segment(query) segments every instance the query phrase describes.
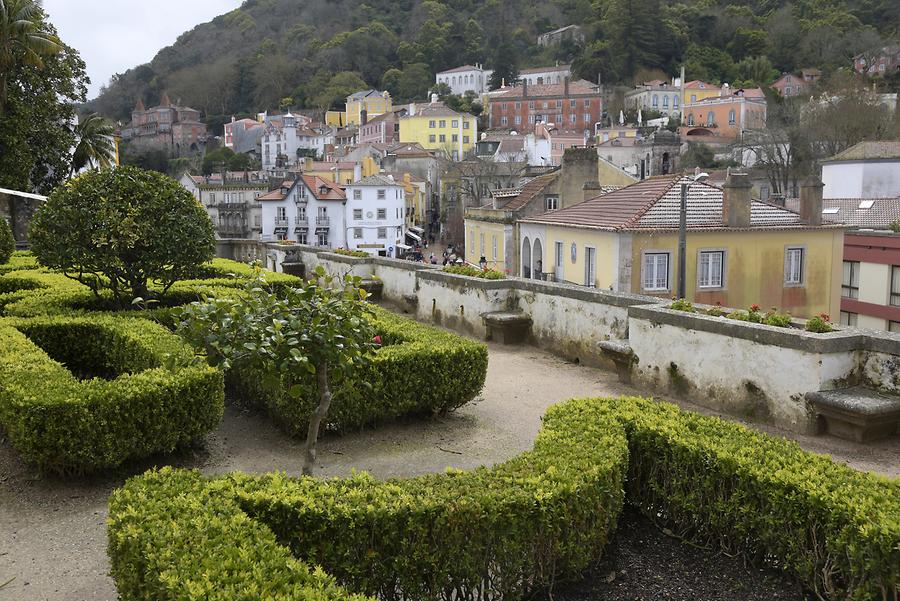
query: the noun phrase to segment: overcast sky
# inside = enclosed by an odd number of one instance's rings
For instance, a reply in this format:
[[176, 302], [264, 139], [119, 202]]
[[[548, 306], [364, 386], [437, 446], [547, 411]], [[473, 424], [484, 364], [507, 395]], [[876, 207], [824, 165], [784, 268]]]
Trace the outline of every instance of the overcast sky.
[[85, 62], [90, 79], [89, 98], [95, 97], [101, 86], [107, 83], [112, 75], [150, 61], [160, 49], [173, 43], [180, 34], [219, 15], [240, 6], [242, 0], [44, 0], [43, 4], [51, 22], [56, 26], [63, 41], [78, 50]]

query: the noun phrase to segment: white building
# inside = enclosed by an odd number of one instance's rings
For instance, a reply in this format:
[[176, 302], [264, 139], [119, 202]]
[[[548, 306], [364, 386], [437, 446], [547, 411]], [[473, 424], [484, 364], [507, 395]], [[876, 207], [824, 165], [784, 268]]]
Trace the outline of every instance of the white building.
[[519, 71], [519, 81], [527, 81], [528, 85], [560, 84], [564, 83], [567, 78], [572, 79], [571, 69], [571, 65], [559, 65], [555, 66], [531, 68]]
[[317, 129], [313, 128], [310, 119], [304, 116], [297, 116], [287, 113], [279, 120], [274, 119], [266, 124], [266, 129], [260, 140], [262, 167], [267, 171], [296, 165], [300, 156], [306, 156], [310, 153], [315, 153], [317, 157], [324, 157], [326, 144], [334, 144], [334, 132], [328, 127]]
[[822, 180], [825, 185], [823, 195], [825, 199], [847, 198], [854, 199], [895, 198], [900, 196], [900, 141], [888, 141], [878, 142], [872, 141], [860, 143], [823, 162], [822, 169]]
[[398, 257], [405, 248], [406, 229], [407, 203], [404, 187], [390, 176], [372, 175], [346, 186], [346, 241], [349, 249], [363, 251], [375, 256], [383, 256]]
[[261, 240], [266, 241], [282, 240], [334, 249], [346, 247], [346, 222], [345, 215], [346, 195], [340, 184], [328, 181], [316, 176], [304, 175], [295, 180], [283, 182], [282, 186], [258, 198], [261, 206]]
[[649, 110], [658, 111], [664, 116], [680, 113], [680, 100], [682, 92], [680, 81], [676, 78], [671, 83], [660, 80], [646, 82], [625, 93], [624, 103], [626, 109], [647, 111]]
[[466, 65], [440, 72], [436, 74], [436, 83], [444, 83], [449, 86], [453, 94], [461, 96], [470, 91], [478, 95], [488, 91], [492, 70], [485, 70], [481, 64], [473, 65]]

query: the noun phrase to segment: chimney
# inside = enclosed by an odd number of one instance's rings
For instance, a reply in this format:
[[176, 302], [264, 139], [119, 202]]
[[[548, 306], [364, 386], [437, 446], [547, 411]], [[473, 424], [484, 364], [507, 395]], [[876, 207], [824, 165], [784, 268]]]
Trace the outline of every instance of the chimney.
[[567, 75], [564, 79], [564, 97], [568, 97], [569, 95], [569, 79], [570, 79]]
[[522, 95], [523, 93], [523, 98], [527, 98], [528, 96], [528, 82], [527, 78], [523, 78], [522, 80], [523, 86], [523, 90]]
[[360, 112], [360, 126], [365, 126], [367, 123], [367, 110], [363, 108]]
[[740, 228], [750, 227], [751, 217], [751, 199], [752, 185], [747, 174], [729, 173], [723, 188], [723, 222], [727, 227]]
[[810, 225], [822, 225], [823, 198], [823, 192], [824, 184], [818, 176], [814, 175], [810, 175], [801, 185], [800, 190], [800, 216], [802, 221]]

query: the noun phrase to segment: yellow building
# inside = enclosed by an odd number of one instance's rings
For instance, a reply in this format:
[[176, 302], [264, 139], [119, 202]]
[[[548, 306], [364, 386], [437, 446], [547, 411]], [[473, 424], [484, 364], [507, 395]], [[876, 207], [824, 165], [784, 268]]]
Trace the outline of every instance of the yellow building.
[[378, 173], [379, 167], [372, 157], [366, 156], [360, 161], [340, 161], [336, 162], [320, 161], [314, 161], [307, 158], [300, 163], [300, 171], [305, 175], [315, 176], [324, 180], [346, 185]]
[[469, 151], [473, 149], [478, 138], [477, 118], [472, 115], [455, 111], [447, 107], [433, 95], [431, 104], [411, 104], [408, 114], [399, 118], [399, 142], [404, 143], [419, 143], [424, 149], [443, 151], [449, 159], [456, 161], [462, 160]]
[[352, 125], [359, 126], [362, 122], [361, 114], [365, 111], [368, 119], [392, 111], [392, 103], [390, 95], [387, 91], [382, 92], [375, 90], [365, 90], [349, 95], [346, 100], [345, 119], [343, 126]]
[[345, 127], [347, 124], [347, 115], [346, 111], [338, 111], [330, 110], [325, 113], [325, 124], [331, 126], [341, 128]]
[[695, 103], [707, 98], [718, 97], [721, 93], [721, 87], [699, 80], [694, 80], [685, 83], [682, 92], [681, 106], [684, 107], [686, 104]]
[[654, 177], [568, 208], [520, 220], [517, 225], [520, 248], [517, 275], [540, 278], [669, 299], [678, 293], [678, 231], [681, 183], [688, 184], [685, 278], [686, 298], [694, 302], [744, 308], [757, 303], [764, 311], [774, 307], [802, 318], [824, 312], [834, 316], [839, 312], [844, 226], [821, 223], [821, 188], [803, 188], [802, 199], [809, 207], [798, 213], [750, 198], [751, 186], [745, 175], [733, 174], [723, 189], [682, 176]]

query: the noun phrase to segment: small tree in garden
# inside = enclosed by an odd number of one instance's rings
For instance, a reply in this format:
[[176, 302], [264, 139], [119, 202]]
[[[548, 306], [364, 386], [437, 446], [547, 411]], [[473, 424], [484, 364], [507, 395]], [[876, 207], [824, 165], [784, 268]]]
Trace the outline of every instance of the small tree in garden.
[[43, 265], [56, 269], [86, 285], [99, 297], [102, 290], [108, 290], [119, 305], [125, 305], [136, 298], [148, 299], [152, 282], [158, 285], [163, 295], [174, 282], [194, 276], [202, 264], [213, 258], [215, 247], [213, 226], [206, 212], [196, 199], [176, 181], [161, 174], [132, 167], [86, 172], [55, 190], [35, 214], [28, 234], [34, 253]]
[[0, 217], [0, 264], [7, 263], [10, 259], [15, 249], [15, 242], [10, 225], [4, 218]]
[[[309, 419], [303, 470], [304, 475], [311, 475], [316, 461], [317, 441], [321, 424], [328, 414], [332, 399], [332, 382], [337, 375], [345, 377], [368, 360], [368, 354], [378, 345], [370, 319], [371, 310], [365, 300], [368, 294], [359, 287], [360, 278], [346, 275], [340, 280], [326, 274], [322, 267], [318, 267], [313, 280], [279, 295], [266, 288], [264, 279], [259, 278], [247, 286], [237, 298], [207, 296], [183, 309], [179, 331], [194, 345], [205, 350], [210, 363], [227, 368], [233, 364], [248, 365], [270, 375], [265, 380], [265, 386], [274, 388], [283, 385], [283, 374], [295, 382], [302, 377], [315, 377], [319, 403]], [[287, 392], [300, 403], [301, 387], [295, 384]]]

